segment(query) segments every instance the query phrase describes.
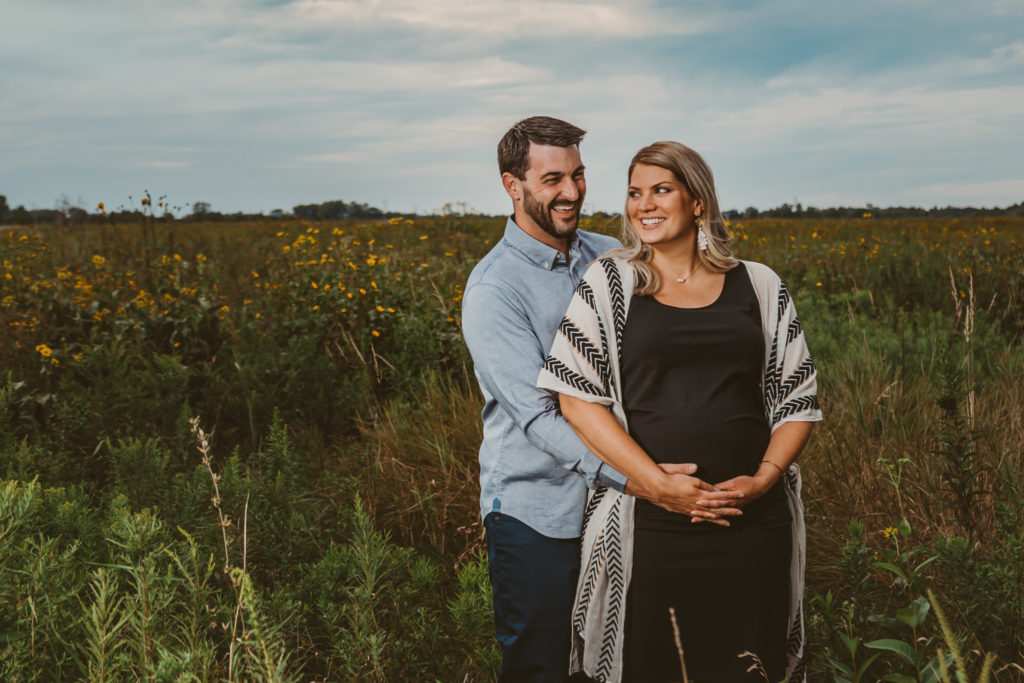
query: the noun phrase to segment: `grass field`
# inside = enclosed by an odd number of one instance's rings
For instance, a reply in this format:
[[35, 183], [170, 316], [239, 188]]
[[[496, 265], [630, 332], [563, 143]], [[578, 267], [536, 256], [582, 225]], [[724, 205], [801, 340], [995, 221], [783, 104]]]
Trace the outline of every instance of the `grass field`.
[[[0, 672], [2, 680], [313, 680], [436, 681], [493, 680], [497, 660], [477, 509], [476, 454], [481, 403], [458, 324], [462, 287], [471, 267], [501, 235], [504, 218], [454, 215], [370, 222], [167, 223], [148, 216], [141, 224], [7, 230], [0, 233]], [[978, 680], [1021, 681], [1024, 644], [1024, 218], [882, 220], [867, 216], [855, 220], [757, 219], [732, 223], [738, 256], [769, 263], [790, 286], [818, 368], [824, 419], [801, 458], [808, 523], [807, 613], [809, 680]], [[584, 220], [587, 229], [616, 233], [618, 226], [603, 218]]]

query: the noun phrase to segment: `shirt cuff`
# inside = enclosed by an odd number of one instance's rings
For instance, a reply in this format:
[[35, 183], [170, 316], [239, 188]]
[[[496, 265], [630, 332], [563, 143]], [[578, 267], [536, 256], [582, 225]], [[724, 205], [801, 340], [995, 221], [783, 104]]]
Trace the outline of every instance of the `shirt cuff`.
[[624, 493], [627, 478], [611, 466], [602, 462], [598, 469], [597, 478], [599, 485], [610, 487], [620, 493]]

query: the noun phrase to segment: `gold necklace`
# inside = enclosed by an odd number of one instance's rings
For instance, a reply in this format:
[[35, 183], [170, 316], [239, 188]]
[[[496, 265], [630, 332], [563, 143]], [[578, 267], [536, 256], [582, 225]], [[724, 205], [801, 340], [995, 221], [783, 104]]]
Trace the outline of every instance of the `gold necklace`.
[[701, 268], [702, 263], [699, 259], [697, 265], [684, 277], [677, 277], [676, 281], [682, 284], [686, 284], [691, 277], [695, 274], [697, 270]]

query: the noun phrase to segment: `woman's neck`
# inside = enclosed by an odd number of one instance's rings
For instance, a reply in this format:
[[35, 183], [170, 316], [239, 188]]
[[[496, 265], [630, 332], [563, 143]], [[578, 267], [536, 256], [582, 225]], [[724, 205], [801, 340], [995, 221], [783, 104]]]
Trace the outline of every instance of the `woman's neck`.
[[674, 278], [691, 275], [699, 266], [701, 262], [696, 247], [695, 243], [680, 245], [652, 245], [652, 266], [664, 276]]

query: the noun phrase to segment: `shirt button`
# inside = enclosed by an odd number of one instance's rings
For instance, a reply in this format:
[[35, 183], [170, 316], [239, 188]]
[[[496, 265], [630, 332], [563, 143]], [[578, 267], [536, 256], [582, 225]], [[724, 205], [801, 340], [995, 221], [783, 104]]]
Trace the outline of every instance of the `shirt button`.
[[550, 269], [550, 264], [547, 262], [544, 263], [544, 268], [546, 269]]

